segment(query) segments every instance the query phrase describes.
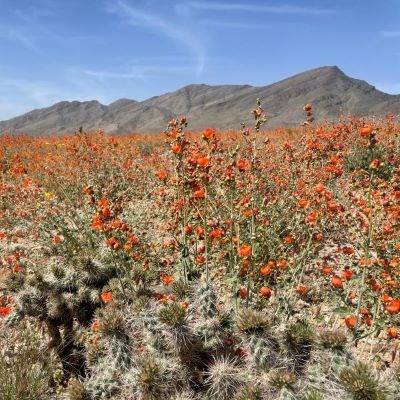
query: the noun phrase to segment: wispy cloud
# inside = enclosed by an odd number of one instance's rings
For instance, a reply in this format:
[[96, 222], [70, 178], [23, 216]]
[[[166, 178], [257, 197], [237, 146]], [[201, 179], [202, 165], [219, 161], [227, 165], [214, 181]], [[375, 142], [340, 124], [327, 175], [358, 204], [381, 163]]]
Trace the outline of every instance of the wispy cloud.
[[397, 30], [393, 31], [382, 31], [380, 32], [380, 36], [387, 38], [396, 38], [400, 37], [400, 30]]
[[35, 40], [35, 36], [32, 35], [32, 33], [26, 32], [20, 29], [13, 27], [4, 26], [0, 26], [0, 38], [10, 40], [16, 42], [25, 47], [35, 52], [39, 52], [39, 49], [36, 44]]
[[306, 7], [287, 5], [284, 4], [275, 6], [262, 5], [247, 3], [235, 3], [237, 4], [227, 3], [210, 2], [200, 1], [196, 1], [183, 4], [185, 8], [189, 8], [207, 11], [216, 11], [227, 12], [232, 11], [256, 13], [284, 14], [319, 15], [329, 15], [338, 13], [338, 11], [334, 9], [320, 8]]
[[101, 81], [104, 81], [108, 79], [137, 79], [144, 80], [148, 78], [157, 77], [161, 75], [165, 76], [166, 74], [170, 73], [174, 73], [189, 72], [194, 68], [191, 66], [186, 66], [178, 65], [180, 66], [146, 65], [139, 65], [134, 67], [122, 70], [93, 70], [85, 69], [81, 72], [86, 75], [97, 79]]
[[130, 24], [134, 26], [145, 27], [159, 35], [168, 37], [188, 48], [194, 54], [196, 61], [196, 71], [199, 76], [203, 72], [205, 65], [205, 51], [203, 46], [199, 39], [190, 32], [180, 27], [178, 23], [174, 24], [163, 18], [135, 7], [123, 1], [119, 0], [111, 3], [107, 8], [108, 12], [112, 13], [127, 21]]

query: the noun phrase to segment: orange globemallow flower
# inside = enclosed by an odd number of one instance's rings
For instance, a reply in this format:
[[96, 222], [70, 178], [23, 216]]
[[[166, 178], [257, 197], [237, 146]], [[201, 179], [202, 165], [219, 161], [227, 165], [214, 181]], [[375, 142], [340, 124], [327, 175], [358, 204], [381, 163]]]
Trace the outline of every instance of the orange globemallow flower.
[[197, 165], [204, 168], [208, 166], [210, 162], [210, 158], [208, 157], [198, 157], [196, 160]]
[[207, 140], [215, 137], [215, 133], [216, 133], [215, 129], [209, 128], [205, 128], [202, 133], [202, 137]]
[[388, 327], [386, 331], [388, 335], [388, 337], [392, 339], [397, 338], [398, 338], [399, 335], [397, 329], [392, 327]]
[[246, 288], [243, 287], [239, 289], [238, 293], [241, 298], [246, 298], [248, 296], [248, 292], [247, 288]]
[[390, 301], [389, 304], [386, 305], [386, 311], [390, 314], [396, 314], [400, 312], [400, 300], [396, 299], [394, 299]]
[[333, 287], [337, 288], [341, 288], [343, 287], [343, 283], [340, 277], [336, 275], [331, 278], [331, 283]]
[[353, 329], [355, 327], [356, 321], [356, 317], [353, 315], [349, 315], [345, 317], [345, 322], [346, 326], [350, 329]]
[[306, 294], [309, 290], [309, 289], [302, 285], [300, 285], [296, 288], [296, 292], [301, 295], [302, 295]]
[[366, 124], [362, 129], [361, 127], [360, 134], [360, 135], [365, 137], [369, 136], [372, 132], [372, 128], [371, 125]]
[[0, 307], [0, 317], [4, 317], [11, 313], [12, 310], [11, 307], [7, 306], [3, 307]]
[[237, 162], [236, 160], [236, 165], [239, 170], [242, 171], [246, 170], [247, 167], [248, 169], [249, 163], [249, 162], [245, 160], [238, 160]]
[[251, 255], [252, 247], [249, 245], [243, 245], [239, 247], [237, 251], [239, 256], [242, 257], [249, 257]]
[[164, 170], [156, 172], [155, 176], [161, 180], [163, 180], [167, 179], [168, 175], [168, 172]]
[[260, 288], [259, 293], [262, 297], [270, 297], [272, 294], [272, 290], [267, 287], [264, 286]]
[[160, 278], [163, 282], [164, 284], [168, 286], [169, 285], [173, 283], [174, 279], [173, 277], [167, 274], [161, 274]]
[[194, 190], [193, 193], [193, 197], [196, 198], [201, 199], [199, 198], [204, 198], [205, 196], [205, 189], [203, 188], [199, 188], [201, 189]]
[[101, 296], [101, 300], [105, 303], [109, 303], [108, 302], [112, 301], [113, 298], [112, 293], [111, 291], [109, 291], [101, 293], [100, 298]]
[[300, 199], [298, 203], [299, 206], [303, 208], [305, 208], [309, 206], [309, 202], [305, 199]]
[[312, 110], [312, 105], [308, 103], [305, 105], [304, 104], [303, 110], [307, 112]]
[[182, 152], [182, 147], [181, 145], [176, 143], [175, 145], [174, 143], [171, 147], [172, 152], [176, 154], [181, 154]]

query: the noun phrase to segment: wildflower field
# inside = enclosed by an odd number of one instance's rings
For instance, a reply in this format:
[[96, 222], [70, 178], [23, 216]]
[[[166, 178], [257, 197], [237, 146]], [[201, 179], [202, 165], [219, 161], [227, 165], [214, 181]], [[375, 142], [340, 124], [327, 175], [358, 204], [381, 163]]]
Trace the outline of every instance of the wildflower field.
[[228, 399], [235, 400], [282, 399], [317, 400], [328, 399], [381, 400], [400, 399], [400, 366], [398, 350], [400, 334], [400, 125], [391, 113], [381, 120], [348, 118], [320, 124], [312, 120], [312, 106], [305, 106], [308, 122], [298, 128], [270, 130], [260, 103], [253, 111], [254, 125], [234, 132], [220, 132], [208, 127], [198, 133], [189, 133], [190, 123], [184, 116], [170, 121], [165, 132], [158, 135], [130, 135], [114, 137], [98, 132], [52, 137], [0, 136], [0, 400], [46, 399], [127, 399], [152, 400]]

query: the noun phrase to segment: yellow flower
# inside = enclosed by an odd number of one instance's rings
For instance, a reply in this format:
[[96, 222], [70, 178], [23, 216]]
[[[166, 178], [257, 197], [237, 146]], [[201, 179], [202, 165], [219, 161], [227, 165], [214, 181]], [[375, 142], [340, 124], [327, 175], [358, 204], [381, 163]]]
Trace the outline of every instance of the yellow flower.
[[55, 199], [53, 198], [55, 197], [53, 193], [49, 192], [44, 192], [44, 197], [49, 200]]

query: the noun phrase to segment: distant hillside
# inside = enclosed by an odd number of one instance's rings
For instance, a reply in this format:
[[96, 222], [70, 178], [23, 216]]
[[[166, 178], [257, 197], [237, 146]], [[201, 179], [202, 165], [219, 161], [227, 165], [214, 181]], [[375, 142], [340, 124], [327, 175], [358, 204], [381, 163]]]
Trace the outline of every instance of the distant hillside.
[[134, 132], [159, 132], [163, 130], [170, 119], [185, 114], [189, 119], [189, 130], [199, 130], [209, 126], [221, 129], [238, 129], [242, 121], [251, 122], [250, 110], [254, 108], [256, 99], [260, 98], [269, 118], [268, 127], [297, 125], [305, 118], [301, 107], [308, 102], [313, 104], [317, 120], [330, 119], [349, 114], [357, 116], [372, 115], [381, 115], [389, 111], [400, 114], [400, 95], [390, 95], [379, 91], [364, 81], [348, 77], [336, 66], [313, 69], [264, 87], [255, 87], [247, 85], [230, 85], [212, 86], [200, 84], [186, 86], [174, 92], [151, 98], [141, 102], [127, 99], [120, 99], [107, 106], [95, 100], [86, 102], [61, 102], [47, 108], [34, 110], [22, 115], [0, 123], [0, 132], [39, 134], [56, 134], [73, 132], [81, 126], [87, 131], [101, 129], [111, 134]]

